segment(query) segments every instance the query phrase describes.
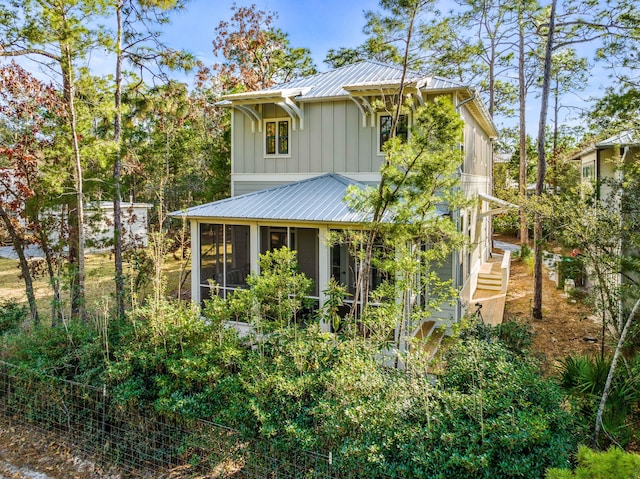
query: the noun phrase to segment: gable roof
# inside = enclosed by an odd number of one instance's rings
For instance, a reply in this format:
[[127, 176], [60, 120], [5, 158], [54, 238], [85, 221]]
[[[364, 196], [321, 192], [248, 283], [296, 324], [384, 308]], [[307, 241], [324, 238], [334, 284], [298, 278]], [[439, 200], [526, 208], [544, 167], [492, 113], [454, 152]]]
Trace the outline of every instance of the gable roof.
[[[379, 94], [381, 90], [392, 90], [398, 88], [402, 79], [403, 70], [401, 66], [367, 60], [343, 66], [330, 71], [296, 79], [261, 90], [224, 95], [224, 100], [217, 105], [228, 106], [239, 104], [274, 102], [281, 101], [286, 98], [301, 103], [307, 102], [349, 98], [355, 93], [372, 95]], [[485, 106], [476, 90], [459, 82], [441, 77], [431, 76], [408, 70], [405, 77], [405, 87], [422, 92], [434, 93], [459, 92], [463, 101], [470, 101], [468, 105], [492, 137], [497, 136], [497, 129]]]
[[344, 201], [349, 186], [354, 185], [364, 189], [363, 184], [337, 174], [326, 174], [320, 176], [263, 190], [229, 198], [171, 213], [170, 216], [182, 216], [192, 219], [202, 219], [271, 220], [301, 222], [344, 223], [362, 223], [366, 221], [365, 215], [352, 211]]
[[619, 133], [597, 143], [592, 144], [569, 157], [573, 160], [581, 159], [581, 157], [594, 151], [612, 148], [616, 146], [636, 146], [640, 145], [640, 137], [636, 131], [630, 130], [626, 130]]
[[[403, 70], [401, 66], [367, 60], [347, 65], [326, 72], [299, 78], [261, 90], [224, 95], [225, 99], [232, 100], [252, 99], [262, 97], [270, 97], [293, 96], [296, 101], [308, 101], [344, 97], [348, 97], [351, 91], [358, 89], [379, 89], [384, 86], [397, 87], [402, 79]], [[405, 84], [421, 89], [439, 91], [469, 89], [466, 85], [455, 81], [439, 77], [428, 76], [408, 70], [405, 77]]]

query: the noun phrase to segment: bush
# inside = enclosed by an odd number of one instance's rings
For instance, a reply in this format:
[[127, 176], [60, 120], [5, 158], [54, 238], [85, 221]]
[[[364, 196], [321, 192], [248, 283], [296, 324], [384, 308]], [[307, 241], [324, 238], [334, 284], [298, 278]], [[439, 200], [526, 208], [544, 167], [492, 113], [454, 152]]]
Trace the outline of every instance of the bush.
[[90, 324], [78, 321], [72, 321], [63, 326], [54, 327], [43, 325], [37, 325], [31, 330], [22, 331], [7, 337], [3, 354], [3, 359], [7, 361], [44, 374], [85, 384], [103, 385], [105, 366], [105, 352], [101, 338]]
[[515, 318], [511, 318], [498, 325], [496, 328], [497, 337], [504, 345], [510, 351], [519, 355], [525, 355], [528, 353], [533, 341], [534, 334], [530, 324]]
[[640, 478], [640, 455], [625, 452], [619, 448], [613, 447], [604, 452], [596, 452], [584, 446], [580, 446], [577, 455], [577, 464], [574, 471], [566, 469], [549, 469], [544, 477], [548, 479], [636, 479]]
[[0, 335], [9, 332], [16, 331], [25, 320], [28, 314], [28, 310], [26, 306], [21, 306], [14, 300], [8, 300], [0, 304]]
[[[585, 428], [591, 428], [595, 422], [596, 414], [611, 365], [611, 357], [586, 356], [568, 356], [561, 361], [558, 369], [560, 374], [559, 383], [569, 397], [575, 403], [576, 409]], [[630, 441], [634, 433], [634, 427], [628, 420], [640, 403], [640, 390], [637, 386], [640, 369], [640, 356], [636, 355], [627, 362], [628, 368], [617, 368], [613, 380], [602, 420], [604, 429], [617, 444], [625, 445]]]

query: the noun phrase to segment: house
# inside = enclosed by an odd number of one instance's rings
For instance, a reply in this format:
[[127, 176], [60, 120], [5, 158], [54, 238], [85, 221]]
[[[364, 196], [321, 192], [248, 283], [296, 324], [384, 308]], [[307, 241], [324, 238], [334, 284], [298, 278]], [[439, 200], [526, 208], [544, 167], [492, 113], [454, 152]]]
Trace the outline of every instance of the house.
[[609, 197], [612, 191], [609, 181], [616, 179], [619, 172], [617, 165], [621, 162], [633, 158], [638, 158], [640, 154], [640, 141], [635, 133], [631, 131], [624, 131], [618, 134], [597, 143], [591, 145], [572, 156], [571, 159], [578, 161], [580, 165], [581, 179], [583, 183], [592, 183], [596, 189], [595, 193], [598, 199], [605, 199]]
[[[246, 286], [247, 274], [257, 272], [259, 254], [286, 245], [297, 251], [301, 270], [314, 281], [313, 298], [321, 305], [325, 300], [323, 292], [332, 276], [353, 292], [353, 270], [346, 246], [327, 242], [330, 231], [357, 227], [364, 219], [348, 207], [343, 200], [349, 186], [377, 185], [384, 156], [381, 149], [389, 134], [391, 118], [388, 112], [375, 107], [390, 93], [398, 92], [403, 70], [397, 66], [365, 61], [261, 90], [227, 95], [219, 105], [231, 109], [231, 198], [192, 207], [173, 216], [186, 216], [190, 222], [192, 243], [192, 300], [199, 302], [211, 296], [209, 280], [215, 280], [221, 295]], [[442, 279], [450, 279], [462, 291], [458, 305], [444, 305], [434, 318], [449, 323], [460, 319], [477, 285], [478, 272], [491, 253], [490, 208], [495, 199], [491, 196], [492, 142], [498, 132], [475, 90], [454, 81], [408, 72], [405, 82], [405, 98], [416, 107], [441, 95], [449, 96], [464, 121], [464, 138], [460, 146], [464, 159], [459, 171], [462, 188], [468, 197], [478, 199], [473, 207], [455, 213], [460, 228], [469, 238], [469, 247], [455, 253], [438, 271]], [[398, 136], [408, 132], [412, 119], [410, 113], [400, 116]]]
[[[627, 130], [593, 144], [570, 157], [573, 160], [579, 162], [582, 182], [589, 193], [593, 193], [599, 204], [604, 207], [617, 209], [623, 206], [624, 194], [614, 185], [623, 179], [622, 165], [637, 161], [640, 157], [640, 140], [636, 132]], [[617, 269], [621, 266], [616, 265], [609, 265], [611, 286], [620, 287], [628, 278], [636, 276], [636, 272], [626, 271], [622, 272]], [[586, 270], [585, 287], [593, 287], [593, 271]], [[626, 245], [621, 241], [617, 247], [617, 252], [629, 251]], [[627, 222], [628, 217], [621, 220]]]

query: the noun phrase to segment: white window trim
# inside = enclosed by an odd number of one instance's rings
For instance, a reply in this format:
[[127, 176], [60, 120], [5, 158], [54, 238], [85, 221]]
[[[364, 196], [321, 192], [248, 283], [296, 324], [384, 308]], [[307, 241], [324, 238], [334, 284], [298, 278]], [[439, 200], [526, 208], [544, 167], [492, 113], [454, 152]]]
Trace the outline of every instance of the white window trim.
[[[265, 158], [287, 158], [291, 157], [291, 148], [292, 119], [288, 117], [279, 117], [277, 118], [265, 118], [263, 121], [263, 133], [262, 138], [263, 150], [263, 154]], [[278, 149], [278, 137], [277, 132], [278, 126], [278, 122], [282, 121], [286, 121], [288, 125], [288, 139], [289, 143], [288, 148], [288, 154], [281, 154], [277, 153], [273, 154], [268, 154], [266, 150], [267, 146], [266, 142], [267, 130], [266, 123], [271, 122], [276, 122], [276, 152]]]
[[[377, 155], [380, 156], [384, 156], [384, 152], [381, 150], [382, 146], [380, 143], [380, 138], [381, 128], [380, 119], [384, 116], [388, 116], [392, 117], [394, 114], [386, 111], [377, 112], [376, 119], [376, 133]], [[402, 113], [399, 115], [406, 115], [408, 119], [408, 137], [411, 135], [412, 117], [410, 113]]]

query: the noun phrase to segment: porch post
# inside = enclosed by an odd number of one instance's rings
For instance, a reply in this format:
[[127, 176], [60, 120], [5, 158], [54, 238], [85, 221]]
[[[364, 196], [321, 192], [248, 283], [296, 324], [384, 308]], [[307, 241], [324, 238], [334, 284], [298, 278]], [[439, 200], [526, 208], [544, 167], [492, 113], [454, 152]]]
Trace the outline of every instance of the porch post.
[[190, 220], [191, 248], [191, 300], [199, 305], [201, 301], [200, 280], [201, 273], [200, 268], [200, 243], [199, 224], [197, 220]]
[[[319, 226], [318, 231], [319, 238], [318, 245], [318, 281], [319, 305], [321, 308], [327, 298], [323, 290], [327, 289], [330, 277], [330, 270], [329, 245], [327, 241], [328, 231], [328, 227], [324, 226]], [[332, 326], [328, 323], [322, 320], [320, 326], [323, 331], [330, 331]]]
[[253, 222], [250, 226], [250, 267], [251, 273], [259, 274], [259, 253], [260, 249], [259, 238], [259, 225]]

